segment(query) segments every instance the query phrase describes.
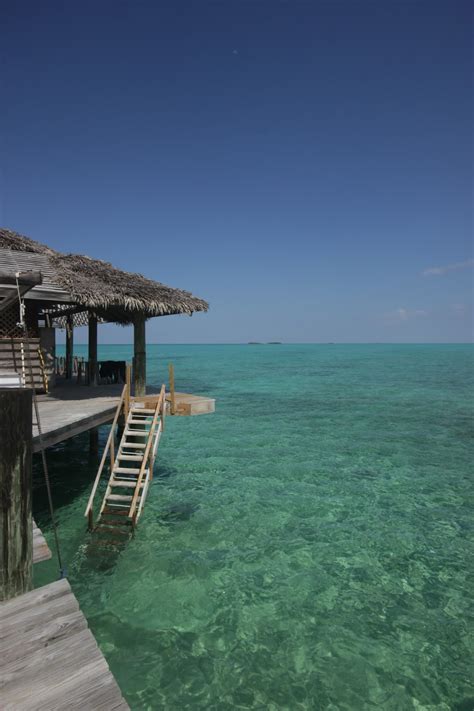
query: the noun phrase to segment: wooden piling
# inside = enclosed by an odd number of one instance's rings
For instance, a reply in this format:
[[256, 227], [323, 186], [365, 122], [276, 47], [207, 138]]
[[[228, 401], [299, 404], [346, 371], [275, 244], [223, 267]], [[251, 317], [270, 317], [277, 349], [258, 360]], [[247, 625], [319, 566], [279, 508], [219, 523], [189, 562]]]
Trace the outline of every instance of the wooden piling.
[[173, 363], [169, 363], [169, 378], [170, 400], [170, 411], [171, 415], [175, 415], [176, 410], [175, 395], [174, 369]]
[[140, 314], [135, 318], [134, 325], [134, 395], [138, 397], [143, 397], [146, 393], [146, 347], [145, 324], [145, 317]]
[[95, 315], [91, 314], [89, 315], [88, 330], [88, 352], [89, 374], [89, 386], [96, 386], [98, 383], [98, 365], [97, 356], [98, 348], [97, 325], [97, 319]]
[[71, 379], [73, 376], [73, 350], [74, 334], [73, 317], [70, 315], [68, 315], [66, 321], [66, 362], [65, 375], [66, 379]]
[[32, 506], [32, 389], [12, 388], [0, 390], [0, 494], [0, 600], [6, 600], [32, 590], [32, 559], [33, 537]]

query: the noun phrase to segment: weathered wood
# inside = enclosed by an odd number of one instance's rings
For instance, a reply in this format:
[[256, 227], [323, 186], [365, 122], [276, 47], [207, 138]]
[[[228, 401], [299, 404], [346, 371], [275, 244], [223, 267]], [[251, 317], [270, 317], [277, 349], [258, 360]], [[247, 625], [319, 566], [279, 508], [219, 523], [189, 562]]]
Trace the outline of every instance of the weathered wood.
[[171, 415], [175, 415], [176, 410], [175, 393], [174, 367], [171, 362], [169, 365], [169, 379], [170, 401], [170, 409]]
[[142, 315], [136, 317], [134, 324], [134, 394], [139, 397], [146, 395], [146, 344], [145, 319]]
[[98, 358], [97, 354], [98, 350], [98, 337], [97, 318], [92, 314], [90, 314], [88, 324], [88, 350], [89, 384], [91, 386], [96, 386], [98, 383]]
[[18, 277], [18, 284], [21, 286], [27, 286], [30, 288], [42, 284], [42, 275], [40, 271], [32, 271], [20, 272], [17, 277], [10, 272], [0, 271], [0, 283], [3, 285], [16, 285]]
[[74, 335], [73, 316], [67, 316], [66, 323], [66, 368], [65, 375], [66, 379], [71, 379], [73, 375], [73, 361]]
[[[40, 396], [38, 403], [45, 446], [48, 447], [113, 420], [116, 408], [120, 399], [121, 385], [102, 385], [92, 390], [86, 387], [80, 387], [67, 381], [63, 381], [47, 396]], [[33, 450], [38, 451], [38, 432], [35, 424], [33, 428]]]
[[129, 708], [97, 645], [67, 581], [61, 580], [33, 591], [0, 605], [0, 686], [1, 708], [19, 711], [59, 711], [65, 708], [77, 710], [82, 709], [125, 710]]
[[[90, 430], [90, 429], [113, 421], [123, 388], [119, 384], [99, 385], [93, 392], [93, 397], [89, 388], [72, 385], [62, 385], [55, 388], [47, 397], [43, 396], [39, 399], [39, 406], [42, 425], [44, 445], [48, 447]], [[176, 392], [176, 415], [196, 415], [212, 413], [215, 409], [215, 400], [211, 398]], [[135, 403], [154, 412], [159, 395], [151, 393], [143, 398], [132, 398], [131, 407]], [[33, 429], [33, 450], [38, 452], [39, 444], [36, 425]]]
[[33, 564], [38, 563], [47, 560], [51, 559], [52, 555], [50, 550], [44, 537], [41, 531], [37, 526], [33, 519]]
[[0, 492], [0, 600], [6, 600], [29, 591], [32, 586], [32, 562], [33, 534], [32, 509], [32, 390], [19, 388], [0, 389]]

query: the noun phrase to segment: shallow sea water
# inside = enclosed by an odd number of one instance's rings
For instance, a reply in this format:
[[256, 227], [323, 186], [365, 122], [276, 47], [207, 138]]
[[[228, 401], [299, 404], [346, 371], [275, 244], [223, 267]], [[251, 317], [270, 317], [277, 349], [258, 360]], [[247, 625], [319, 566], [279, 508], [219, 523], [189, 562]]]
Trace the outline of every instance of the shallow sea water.
[[[136, 535], [123, 551], [111, 557], [89, 550], [83, 512], [97, 467], [88, 455], [88, 436], [79, 436], [48, 451], [61, 542], [71, 584], [92, 629], [132, 709], [187, 709], [224, 711], [232, 709], [342, 711], [366, 710], [467, 711], [474, 710], [472, 576], [472, 499], [474, 348], [464, 345], [323, 345], [161, 346], [149, 346], [148, 383], [158, 386], [166, 377], [168, 361], [175, 363], [177, 389], [216, 397], [215, 415], [167, 419], [152, 485]], [[39, 464], [35, 463], [34, 516], [53, 546]], [[40, 585], [57, 578], [55, 560], [35, 566], [35, 584]], [[102, 346], [100, 358], [130, 359], [130, 346]], [[100, 440], [104, 444], [109, 427], [102, 427]]]

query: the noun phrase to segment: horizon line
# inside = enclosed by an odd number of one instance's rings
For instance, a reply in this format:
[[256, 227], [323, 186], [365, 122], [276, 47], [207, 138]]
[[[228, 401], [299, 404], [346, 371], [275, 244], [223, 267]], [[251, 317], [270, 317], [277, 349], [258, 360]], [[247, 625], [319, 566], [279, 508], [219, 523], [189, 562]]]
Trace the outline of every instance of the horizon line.
[[[325, 341], [271, 342], [267, 341], [255, 342], [228, 341], [226, 342], [163, 342], [165, 341], [155, 342], [150, 341], [145, 344], [150, 345], [166, 346], [170, 345], [174, 346], [179, 345], [189, 346], [230, 345], [291, 345], [289, 346], [298, 345], [474, 345], [474, 341], [375, 341], [345, 341], [333, 342]], [[99, 343], [97, 347], [104, 346], [129, 346], [133, 347], [133, 341], [125, 343]], [[83, 342], [77, 342], [73, 345], [84, 346], [88, 346], [88, 341]], [[55, 345], [66, 345], [63, 343], [58, 343]]]

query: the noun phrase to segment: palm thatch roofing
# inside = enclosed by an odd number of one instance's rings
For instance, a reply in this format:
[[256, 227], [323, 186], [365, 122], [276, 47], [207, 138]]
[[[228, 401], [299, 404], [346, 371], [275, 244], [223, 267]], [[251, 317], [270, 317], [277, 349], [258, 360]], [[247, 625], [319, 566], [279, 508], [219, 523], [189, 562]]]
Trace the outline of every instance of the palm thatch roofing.
[[127, 324], [133, 322], [136, 315], [142, 315], [146, 318], [176, 314], [189, 314], [198, 311], [207, 311], [209, 306], [207, 302], [194, 296], [190, 292], [170, 287], [137, 274], [123, 271], [104, 261], [77, 254], [64, 254], [8, 229], [0, 228], [0, 249], [43, 255], [47, 257], [54, 276], [54, 282], [68, 292], [75, 303], [59, 307], [63, 313], [74, 312], [76, 323], [78, 312], [92, 312], [101, 320]]

